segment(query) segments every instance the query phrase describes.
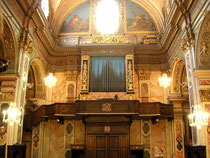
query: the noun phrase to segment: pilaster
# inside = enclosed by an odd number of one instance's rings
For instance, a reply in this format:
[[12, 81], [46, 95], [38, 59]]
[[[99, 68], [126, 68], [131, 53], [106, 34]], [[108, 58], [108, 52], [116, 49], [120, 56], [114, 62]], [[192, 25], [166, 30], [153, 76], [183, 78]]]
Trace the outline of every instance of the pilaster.
[[82, 97], [82, 100], [86, 100], [87, 96], [87, 95], [89, 92], [89, 83], [88, 85], [89, 81], [89, 56], [85, 55], [82, 56], [82, 60], [81, 75], [82, 73], [81, 77], [82, 77], [81, 79], [82, 83], [81, 87], [81, 91], [80, 93]]
[[184, 133], [183, 128], [184, 130], [183, 117], [183, 112], [182, 103], [187, 99], [180, 97], [172, 97], [171, 96], [170, 101], [172, 101], [174, 109], [174, 127], [174, 142], [175, 152], [176, 158], [183, 158], [185, 157], [184, 146]]
[[126, 91], [129, 97], [129, 100], [132, 100], [133, 99], [134, 89], [134, 84], [133, 86], [134, 80], [133, 82], [134, 76], [133, 78], [134, 70], [134, 56], [130, 54], [128, 55], [126, 55]]

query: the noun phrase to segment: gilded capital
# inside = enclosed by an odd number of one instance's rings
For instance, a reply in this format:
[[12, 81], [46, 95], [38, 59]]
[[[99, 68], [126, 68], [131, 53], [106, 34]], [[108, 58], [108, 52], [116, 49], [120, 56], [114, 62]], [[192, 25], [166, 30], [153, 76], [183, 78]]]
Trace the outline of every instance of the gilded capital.
[[150, 80], [151, 72], [150, 70], [138, 70], [139, 81], [140, 80]]
[[66, 78], [66, 80], [69, 81], [76, 81], [77, 79], [78, 71], [67, 71], [65, 72]]

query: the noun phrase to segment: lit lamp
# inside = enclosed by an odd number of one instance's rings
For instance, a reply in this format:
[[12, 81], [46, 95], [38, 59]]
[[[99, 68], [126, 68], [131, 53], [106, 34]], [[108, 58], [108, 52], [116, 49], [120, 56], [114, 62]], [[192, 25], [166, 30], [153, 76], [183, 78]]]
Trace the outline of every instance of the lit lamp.
[[100, 33], [104, 35], [113, 34], [116, 32], [119, 26], [119, 17], [120, 11], [119, 6], [115, 0], [102, 0], [98, 5], [96, 11], [96, 26]]
[[208, 125], [208, 120], [209, 114], [205, 112], [202, 110], [200, 105], [195, 105], [194, 108], [193, 113], [192, 113], [188, 116], [189, 120], [190, 126], [194, 127], [198, 127], [196, 128], [201, 129], [201, 125], [202, 126]]
[[171, 78], [166, 75], [168, 74], [165, 73], [163, 74], [162, 75], [159, 79], [158, 79], [160, 87], [162, 87], [166, 88], [170, 86], [171, 82]]
[[49, 73], [49, 74], [45, 79], [45, 85], [48, 87], [52, 87], [56, 85], [56, 83], [57, 79], [53, 76], [53, 73]]
[[10, 105], [8, 109], [9, 110], [4, 110], [3, 113], [3, 122], [8, 123], [9, 123], [10, 126], [13, 126], [16, 122], [17, 124], [19, 123], [20, 125], [21, 117], [21, 110], [18, 110], [17, 106], [16, 108], [16, 103], [10, 103]]

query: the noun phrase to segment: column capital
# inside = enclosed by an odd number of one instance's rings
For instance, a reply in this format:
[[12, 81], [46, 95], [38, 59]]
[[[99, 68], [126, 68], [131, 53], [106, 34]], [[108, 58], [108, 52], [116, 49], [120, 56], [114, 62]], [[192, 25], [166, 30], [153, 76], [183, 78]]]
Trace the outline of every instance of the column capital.
[[139, 80], [150, 80], [151, 72], [151, 70], [137, 70], [139, 78]]
[[78, 71], [67, 71], [65, 72], [66, 78], [66, 80], [69, 81], [76, 81], [78, 73]]

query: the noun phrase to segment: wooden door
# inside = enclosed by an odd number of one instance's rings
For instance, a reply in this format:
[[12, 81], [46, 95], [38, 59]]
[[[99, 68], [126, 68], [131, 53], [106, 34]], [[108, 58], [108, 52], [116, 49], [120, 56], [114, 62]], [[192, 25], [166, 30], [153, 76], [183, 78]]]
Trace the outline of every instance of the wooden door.
[[128, 158], [128, 142], [127, 135], [88, 135], [87, 138], [86, 158]]
[[118, 135], [109, 135], [108, 138], [108, 150], [107, 148], [108, 153], [108, 157], [111, 158], [121, 158], [119, 157], [120, 155], [120, 136]]

